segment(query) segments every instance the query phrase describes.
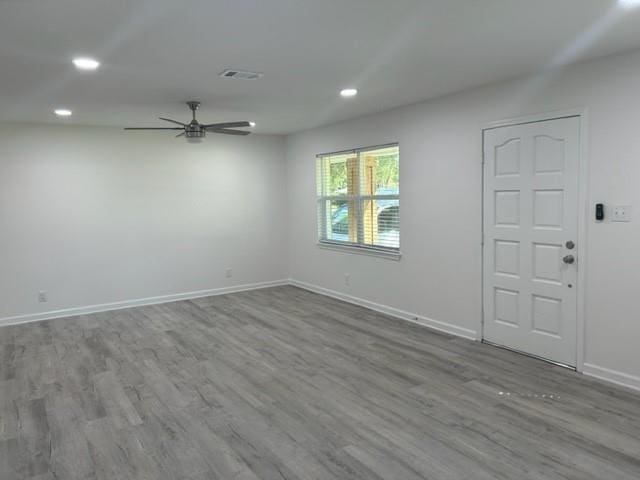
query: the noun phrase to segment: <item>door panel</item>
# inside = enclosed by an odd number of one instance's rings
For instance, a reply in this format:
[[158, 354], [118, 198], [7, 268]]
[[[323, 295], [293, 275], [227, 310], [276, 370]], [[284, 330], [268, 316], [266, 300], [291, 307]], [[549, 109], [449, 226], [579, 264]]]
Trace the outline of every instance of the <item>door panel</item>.
[[[571, 366], [576, 364], [577, 285], [578, 251], [577, 239], [578, 199], [578, 174], [580, 147], [579, 116], [485, 130], [484, 136], [484, 227], [485, 241], [483, 257], [484, 273], [484, 338], [488, 341]], [[574, 256], [574, 263], [564, 263], [567, 255]], [[572, 249], [566, 245], [570, 240], [576, 244]]]

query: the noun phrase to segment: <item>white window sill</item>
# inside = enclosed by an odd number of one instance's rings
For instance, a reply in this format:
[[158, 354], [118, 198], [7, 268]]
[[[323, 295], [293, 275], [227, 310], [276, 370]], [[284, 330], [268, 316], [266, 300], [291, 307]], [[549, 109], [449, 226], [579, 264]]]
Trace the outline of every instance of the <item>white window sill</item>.
[[318, 242], [317, 244], [318, 248], [346, 253], [352, 253], [383, 258], [391, 260], [399, 261], [403, 255], [399, 252], [396, 252], [379, 249], [363, 247], [327, 242]]

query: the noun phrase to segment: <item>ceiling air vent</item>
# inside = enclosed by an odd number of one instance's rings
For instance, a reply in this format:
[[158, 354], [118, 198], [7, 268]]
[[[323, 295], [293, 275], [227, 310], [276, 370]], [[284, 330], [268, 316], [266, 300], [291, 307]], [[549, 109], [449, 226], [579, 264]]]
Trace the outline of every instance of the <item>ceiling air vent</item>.
[[224, 78], [229, 78], [249, 80], [253, 80], [258, 79], [264, 75], [262, 73], [239, 70], [231, 69], [226, 69], [218, 75]]

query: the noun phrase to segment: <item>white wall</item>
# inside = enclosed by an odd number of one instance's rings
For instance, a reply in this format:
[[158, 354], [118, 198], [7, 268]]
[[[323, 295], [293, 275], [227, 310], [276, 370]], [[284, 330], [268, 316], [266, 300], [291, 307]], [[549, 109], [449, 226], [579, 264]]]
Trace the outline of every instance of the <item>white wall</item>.
[[[17, 125], [0, 125], [0, 319], [28, 314], [283, 279], [287, 277], [284, 207], [284, 141], [281, 137], [254, 135], [242, 138], [212, 135], [202, 144], [192, 145], [164, 133], [126, 133], [117, 128]], [[38, 303], [37, 291], [48, 290], [49, 303]], [[225, 278], [225, 268], [233, 268], [233, 278]]]
[[[474, 336], [478, 328], [481, 306], [481, 126], [486, 122], [522, 115], [588, 106], [589, 201], [633, 205], [636, 211], [632, 223], [595, 223], [589, 215], [587, 251], [582, 250], [581, 267], [587, 266], [586, 305], [585, 371], [640, 388], [640, 134], [640, 53], [636, 52], [576, 65], [554, 74], [493, 85], [378, 114], [293, 135], [287, 139], [287, 170], [289, 189], [290, 258], [292, 279], [385, 305], [448, 324], [451, 331]], [[401, 152], [401, 262], [326, 250], [316, 247], [314, 154], [399, 141]], [[351, 287], [345, 287], [342, 274], [351, 273]]]

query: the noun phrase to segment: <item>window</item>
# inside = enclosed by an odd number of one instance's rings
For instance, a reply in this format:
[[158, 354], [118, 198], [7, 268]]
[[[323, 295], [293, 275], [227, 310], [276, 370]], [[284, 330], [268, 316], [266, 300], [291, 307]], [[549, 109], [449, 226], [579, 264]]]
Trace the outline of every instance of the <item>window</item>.
[[318, 155], [316, 160], [317, 184], [318, 235], [320, 244], [339, 245], [399, 254], [400, 239], [399, 220], [399, 145], [388, 146], [367, 148], [331, 154]]

